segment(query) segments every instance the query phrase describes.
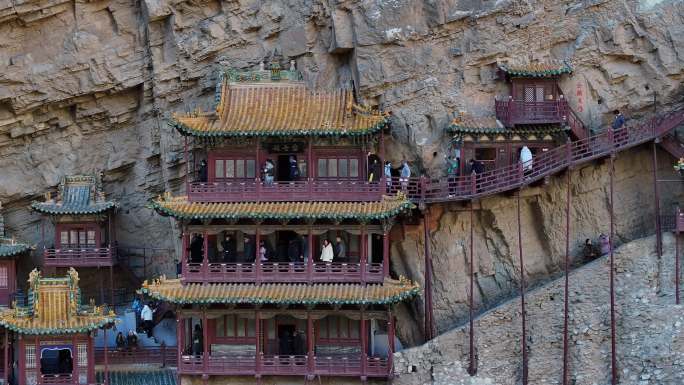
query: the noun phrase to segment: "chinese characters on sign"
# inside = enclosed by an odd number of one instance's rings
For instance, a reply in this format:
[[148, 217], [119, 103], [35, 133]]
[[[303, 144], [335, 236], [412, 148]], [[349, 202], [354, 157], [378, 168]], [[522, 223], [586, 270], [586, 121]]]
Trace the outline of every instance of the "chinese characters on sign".
[[576, 86], [577, 107], [577, 111], [582, 114], [584, 105], [583, 90], [582, 86], [580, 82], [578, 82]]
[[306, 148], [306, 144], [303, 142], [280, 142], [276, 143], [271, 143], [267, 144], [267, 149], [269, 153], [298, 153], [304, 151]]

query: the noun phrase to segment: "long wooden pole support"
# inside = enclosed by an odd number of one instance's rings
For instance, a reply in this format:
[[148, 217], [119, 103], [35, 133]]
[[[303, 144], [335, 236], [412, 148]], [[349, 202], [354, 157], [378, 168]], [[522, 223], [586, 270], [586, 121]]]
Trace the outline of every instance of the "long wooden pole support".
[[424, 212], [423, 222], [424, 224], [424, 254], [425, 259], [424, 261], [425, 265], [424, 269], [425, 277], [425, 306], [424, 323], [425, 339], [430, 340], [435, 337], [434, 332], [433, 307], [432, 298], [432, 267], [430, 246], [429, 239], [429, 222], [430, 218], [428, 208]]
[[568, 385], [569, 365], [568, 361], [569, 355], [569, 301], [569, 264], [570, 242], [569, 238], [570, 232], [570, 216], [571, 194], [571, 169], [568, 167], [566, 178], [567, 183], [566, 188], [566, 231], [565, 238], [566, 242], [565, 247], [564, 273], [565, 277], [564, 288], [564, 315], [563, 338], [563, 376], [562, 385]]
[[611, 337], [611, 385], [617, 385], [618, 379], [616, 349], [616, 333], [615, 310], [615, 299], [614, 276], [614, 238], [615, 234], [614, 229], [614, 154], [611, 152], [610, 161], [610, 168], [609, 172], [610, 180], [610, 202], [609, 206], [610, 216], [610, 236], [609, 240], [610, 254], [610, 315]]
[[472, 199], [470, 202], [470, 215], [469, 260], [470, 291], [469, 294], [469, 366], [468, 373], [473, 377], [477, 372], [477, 367], [475, 355], [474, 340], [474, 322], [473, 318], [474, 314], [474, 271], [473, 244], [474, 240], [473, 221], [474, 220], [473, 207], [474, 203]]
[[662, 257], [662, 234], [661, 230], [660, 209], [660, 202], [658, 182], [657, 163], [657, 150], [656, 141], [653, 141], [652, 145], [653, 157], [653, 175], [654, 197], [654, 202], [656, 233], [656, 245], [658, 258]]
[[520, 272], [520, 285], [521, 307], [522, 338], [521, 340], [522, 360], [522, 385], [528, 385], [528, 359], [526, 335], [526, 321], [525, 298], [524, 260], [522, 250], [521, 220], [520, 205], [520, 190], [517, 191], [517, 213], [518, 237]]

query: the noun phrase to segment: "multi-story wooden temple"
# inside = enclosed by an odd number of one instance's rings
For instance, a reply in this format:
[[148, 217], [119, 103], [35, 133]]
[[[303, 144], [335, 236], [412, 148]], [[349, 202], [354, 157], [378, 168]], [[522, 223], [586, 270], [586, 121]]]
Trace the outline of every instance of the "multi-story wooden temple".
[[[99, 177], [91, 175], [64, 176], [59, 186], [56, 197], [49, 192], [45, 194], [45, 202], [32, 202], [31, 208], [36, 211], [50, 218], [54, 225], [54, 238], [52, 244], [48, 246], [43, 232], [43, 269], [55, 274], [59, 268], [63, 270], [70, 267], [87, 268], [95, 268], [103, 273], [109, 267], [110, 290], [113, 290], [112, 268], [116, 261], [115, 235], [113, 217], [117, 205], [114, 201], [106, 200]], [[100, 277], [100, 296], [103, 297], [102, 283], [106, 281], [104, 277]]]
[[472, 159], [480, 161], [486, 170], [501, 168], [518, 162], [521, 148], [525, 146], [535, 155], [565, 143], [568, 137], [579, 139], [585, 138], [587, 133], [582, 123], [570, 107], [558, 84], [559, 76], [572, 73], [572, 68], [569, 63], [560, 61], [538, 62], [500, 63], [497, 68], [498, 78], [505, 82], [508, 94], [495, 100], [495, 116], [487, 117], [476, 117], [462, 112], [456, 115], [446, 131], [453, 136], [453, 143], [460, 151], [460, 163], [459, 167], [461, 175], [468, 170], [468, 161]]
[[[381, 177], [383, 115], [357, 105], [350, 90], [309, 91], [296, 70], [282, 71], [274, 64], [270, 70], [224, 73], [218, 88], [218, 104], [214, 112], [174, 115], [172, 123], [193, 145], [186, 145], [186, 158], [200, 159], [189, 163], [202, 165], [196, 180], [187, 181], [187, 197], [160, 197], [151, 204], [159, 214], [175, 218], [182, 229], [183, 258], [181, 279], [161, 279], [145, 284], [142, 290], [152, 298], [177, 304], [179, 374], [208, 380], [217, 376], [246, 376], [259, 382], [264, 376], [277, 376], [383, 378], [390, 376], [395, 337], [392, 305], [417, 294], [418, 286], [403, 279], [390, 279], [389, 238], [394, 217], [414, 207], [403, 195], [386, 196]], [[368, 152], [376, 155], [369, 165]]]
[[[31, 249], [30, 245], [18, 241], [12, 237], [9, 237], [5, 232], [4, 221], [4, 217], [0, 211], [0, 307], [7, 307], [11, 302], [17, 289], [17, 265], [18, 259], [28, 257]], [[3, 208], [0, 203], [0, 210]]]
[[0, 324], [6, 329], [3, 367], [6, 379], [10, 377], [10, 370], [17, 385], [52, 384], [78, 385], [85, 384], [95, 383], [95, 367], [93, 341], [93, 333], [98, 329], [111, 327], [115, 321], [114, 313], [106, 313], [104, 309], [93, 304], [81, 306], [78, 272], [71, 268], [65, 277], [57, 278], [43, 278], [38, 270], [33, 270], [29, 275], [29, 288], [27, 301], [25, 305], [14, 303], [12, 308], [0, 312]]

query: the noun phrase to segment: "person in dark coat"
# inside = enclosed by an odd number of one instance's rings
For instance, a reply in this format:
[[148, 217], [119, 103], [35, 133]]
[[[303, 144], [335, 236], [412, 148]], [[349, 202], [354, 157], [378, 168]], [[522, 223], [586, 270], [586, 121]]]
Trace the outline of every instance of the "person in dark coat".
[[299, 169], [297, 161], [295, 157], [296, 156], [291, 155], [289, 158], [289, 177], [290, 181], [296, 181], [299, 177]]
[[336, 260], [340, 262], [347, 262], [346, 246], [340, 236], [337, 236], [334, 250], [335, 254], [334, 255]]
[[294, 345], [294, 354], [297, 355], [305, 355], [307, 352], [306, 341], [305, 336], [303, 331], [299, 330], [295, 332]]
[[583, 261], [586, 262], [592, 261], [598, 257], [598, 251], [596, 247], [592, 243], [591, 239], [586, 239], [583, 247], [582, 252]]
[[243, 262], [250, 263], [255, 261], [255, 256], [256, 258], [254, 245], [249, 236], [245, 236], [244, 239], [244, 243]]
[[369, 175], [368, 182], [378, 182], [382, 175], [381, 175], [383, 171], [381, 165], [377, 156], [369, 154]]
[[118, 351], [122, 351], [126, 349], [126, 338], [124, 337], [122, 332], [118, 332], [117, 336], [116, 337], [116, 348]]
[[192, 240], [189, 248], [191, 257], [190, 260], [193, 263], [202, 263], [203, 259], [203, 246], [204, 240], [202, 235], [195, 235]]
[[221, 244], [223, 249], [223, 262], [229, 263], [236, 262], [236, 246], [234, 241], [231, 235], [226, 234], [224, 239]]
[[205, 184], [208, 180], [208, 169], [206, 160], [201, 160], [199, 168], [199, 181], [201, 182], [205, 182]]
[[301, 261], [301, 257], [300, 242], [298, 239], [293, 239], [289, 241], [287, 252], [289, 262], [299, 262]]
[[611, 127], [612, 127], [613, 130], [617, 130], [623, 127], [625, 123], [625, 118], [623, 114], [618, 110], [614, 110], [614, 119]]
[[476, 174], [480, 174], [484, 172], [484, 165], [479, 160], [471, 159], [470, 160], [470, 164], [471, 172], [473, 172]]
[[196, 324], [193, 331], [192, 340], [192, 349], [193, 353], [196, 357], [200, 357], [203, 353], [203, 332], [201, 326], [198, 324]]
[[282, 335], [280, 336], [279, 341], [279, 355], [291, 355], [292, 337], [288, 330], [284, 330]]

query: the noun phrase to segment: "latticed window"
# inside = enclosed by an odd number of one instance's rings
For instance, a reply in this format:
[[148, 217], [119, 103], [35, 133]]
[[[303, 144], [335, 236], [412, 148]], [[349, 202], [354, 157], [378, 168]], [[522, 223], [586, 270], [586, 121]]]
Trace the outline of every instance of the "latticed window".
[[36, 367], [35, 345], [25, 345], [26, 364], [26, 368], [29, 369], [35, 369]]
[[216, 179], [245, 178], [256, 178], [256, 161], [253, 159], [216, 159], [214, 162], [214, 176]]
[[87, 367], [88, 365], [88, 359], [87, 344], [83, 343], [79, 343], [77, 346], [78, 352], [78, 366], [81, 367]]
[[7, 266], [4, 266], [0, 265], [0, 288], [7, 288], [9, 283], [9, 271]]
[[338, 177], [345, 178], [359, 178], [359, 158], [318, 158], [317, 175], [320, 178], [334, 178]]

